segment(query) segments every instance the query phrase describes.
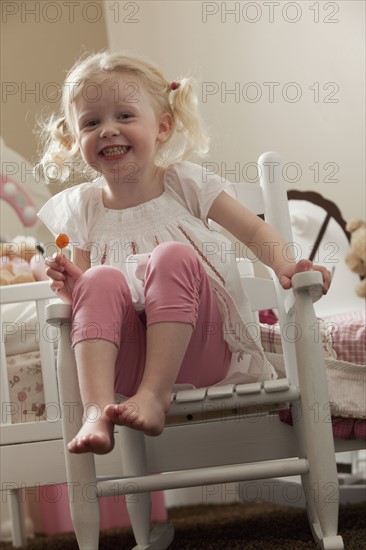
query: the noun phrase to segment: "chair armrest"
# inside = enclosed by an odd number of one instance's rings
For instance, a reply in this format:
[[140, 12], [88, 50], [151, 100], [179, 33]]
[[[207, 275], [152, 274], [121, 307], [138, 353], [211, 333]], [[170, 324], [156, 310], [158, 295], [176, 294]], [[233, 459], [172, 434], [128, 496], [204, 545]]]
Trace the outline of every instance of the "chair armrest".
[[295, 293], [297, 292], [308, 291], [311, 297], [313, 302], [319, 300], [322, 296], [322, 292], [323, 280], [321, 272], [317, 271], [306, 271], [295, 274], [292, 278], [292, 287]]
[[66, 324], [70, 322], [71, 318], [71, 305], [63, 303], [57, 303], [53, 304], [48, 304], [45, 309], [46, 311], [46, 322], [54, 326], [59, 326], [62, 324]]
[[285, 309], [287, 314], [292, 314], [295, 303], [296, 295], [301, 293], [308, 292], [313, 303], [319, 300], [322, 296], [322, 284], [323, 286], [322, 274], [318, 271], [306, 271], [295, 274], [292, 278], [292, 290], [285, 300]]

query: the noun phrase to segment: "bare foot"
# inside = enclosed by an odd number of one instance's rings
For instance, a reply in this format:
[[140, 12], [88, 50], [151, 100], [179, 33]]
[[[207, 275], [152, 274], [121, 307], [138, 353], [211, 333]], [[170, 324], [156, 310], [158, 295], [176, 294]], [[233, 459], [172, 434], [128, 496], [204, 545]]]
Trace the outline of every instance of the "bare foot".
[[107, 454], [114, 448], [114, 425], [106, 415], [102, 414], [102, 417], [94, 421], [86, 419], [82, 427], [75, 438], [68, 443], [68, 450], [73, 453], [78, 453], [92, 452], [98, 454]]
[[153, 436], [157, 436], [163, 431], [165, 423], [165, 416], [169, 406], [165, 406], [163, 402], [159, 400], [155, 394], [145, 390], [141, 390], [122, 404], [114, 405], [108, 405], [104, 410], [105, 415], [115, 424], [120, 425], [124, 425], [142, 431], [147, 435]]

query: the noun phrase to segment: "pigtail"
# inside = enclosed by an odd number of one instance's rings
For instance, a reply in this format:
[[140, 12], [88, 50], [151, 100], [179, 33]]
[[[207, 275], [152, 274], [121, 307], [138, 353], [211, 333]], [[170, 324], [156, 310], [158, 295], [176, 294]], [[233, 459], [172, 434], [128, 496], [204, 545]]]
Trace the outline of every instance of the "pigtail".
[[49, 184], [65, 182], [73, 172], [75, 167], [75, 156], [78, 152], [78, 147], [68, 127], [65, 117], [52, 115], [46, 122], [40, 122], [41, 134], [40, 136], [44, 152], [41, 159], [35, 168], [35, 173], [44, 181]]
[[203, 157], [208, 152], [209, 146], [209, 138], [204, 127], [202, 118], [199, 112], [198, 105], [198, 99], [194, 92], [191, 80], [186, 77], [178, 81], [175, 81], [167, 85], [167, 92], [169, 96], [169, 102], [172, 110], [174, 121], [174, 128], [172, 140], [180, 143], [176, 148], [177, 157], [184, 160], [194, 154], [199, 157]]

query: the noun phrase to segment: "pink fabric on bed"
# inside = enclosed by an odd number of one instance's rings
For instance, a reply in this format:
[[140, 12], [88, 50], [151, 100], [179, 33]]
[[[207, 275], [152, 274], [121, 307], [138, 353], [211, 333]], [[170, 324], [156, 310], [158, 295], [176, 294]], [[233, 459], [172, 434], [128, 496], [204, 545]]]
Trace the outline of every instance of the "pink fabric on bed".
[[[337, 417], [332, 417], [331, 419], [332, 423], [332, 428], [333, 434], [335, 438], [350, 440], [353, 439], [357, 439], [366, 440], [366, 419], [360, 419]], [[279, 412], [280, 420], [290, 425], [293, 425], [291, 409], [289, 407], [288, 409], [284, 409]]]
[[265, 309], [267, 310], [263, 310], [259, 311], [259, 319], [260, 323], [268, 324], [269, 325], [273, 325], [278, 322], [278, 318], [274, 311], [271, 309]]
[[333, 432], [334, 436], [343, 439], [366, 439], [366, 420], [360, 419], [346, 418], [336, 417], [332, 417], [332, 424]]
[[[70, 514], [68, 489], [66, 484], [54, 484], [56, 485], [43, 486], [39, 488], [40, 494], [41, 532], [47, 535], [54, 535], [60, 533], [72, 532], [74, 530]], [[130, 527], [130, 521], [126, 506], [126, 497], [122, 495], [103, 497], [99, 498], [100, 520], [101, 529], [110, 529], [122, 527]], [[155, 492], [151, 494], [152, 502], [152, 521], [161, 522], [166, 521], [167, 515], [164, 496], [163, 492]], [[88, 498], [87, 490], [84, 497]]]

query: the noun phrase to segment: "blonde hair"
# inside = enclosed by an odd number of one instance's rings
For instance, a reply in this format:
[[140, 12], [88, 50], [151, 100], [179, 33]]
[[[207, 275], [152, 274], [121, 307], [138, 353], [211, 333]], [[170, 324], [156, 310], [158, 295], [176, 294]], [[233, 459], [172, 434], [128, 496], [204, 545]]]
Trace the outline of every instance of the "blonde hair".
[[193, 89], [192, 82], [189, 78], [178, 79], [176, 87], [166, 80], [159, 69], [143, 58], [129, 56], [122, 53], [113, 53], [106, 50], [95, 54], [90, 54], [76, 62], [67, 75], [63, 89], [60, 112], [58, 116], [53, 115], [43, 126], [42, 131], [44, 154], [36, 169], [46, 182], [65, 181], [72, 171], [70, 167], [77, 165], [80, 173], [88, 169], [81, 157], [77, 143], [72, 110], [72, 104], [75, 97], [88, 84], [104, 76], [121, 73], [135, 75], [149, 94], [158, 114], [169, 113], [173, 121], [173, 128], [170, 138], [164, 143], [160, 144], [155, 161], [157, 166], [166, 167], [175, 162], [189, 158], [193, 153], [201, 158], [208, 151], [209, 139], [202, 122], [198, 109], [198, 101]]

